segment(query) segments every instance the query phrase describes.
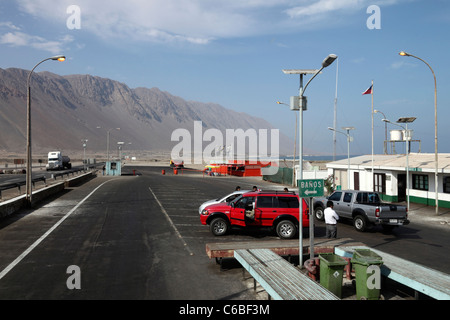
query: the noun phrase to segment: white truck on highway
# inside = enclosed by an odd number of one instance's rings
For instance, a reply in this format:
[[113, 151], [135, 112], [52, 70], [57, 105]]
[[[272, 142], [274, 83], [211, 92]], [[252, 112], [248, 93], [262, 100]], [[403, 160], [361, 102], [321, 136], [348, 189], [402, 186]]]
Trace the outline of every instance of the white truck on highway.
[[48, 153], [48, 162], [46, 166], [46, 171], [52, 170], [56, 170], [71, 169], [72, 166], [70, 162], [70, 158], [67, 156], [62, 155], [61, 151], [52, 151]]

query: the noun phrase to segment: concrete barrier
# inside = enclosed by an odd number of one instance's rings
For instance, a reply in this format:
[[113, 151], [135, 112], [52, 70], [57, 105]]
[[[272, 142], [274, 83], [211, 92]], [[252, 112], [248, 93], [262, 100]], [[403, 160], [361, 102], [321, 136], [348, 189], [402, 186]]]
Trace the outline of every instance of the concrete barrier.
[[81, 175], [75, 178], [65, 180], [64, 182], [66, 188], [73, 187], [84, 183], [90, 180], [95, 177], [96, 177], [97, 170], [93, 171], [92, 171], [86, 174]]
[[32, 192], [32, 206], [33, 206], [47, 198], [53, 195], [63, 191], [65, 188], [65, 183], [67, 182], [60, 182], [49, 186]]
[[12, 214], [24, 207], [26, 206], [25, 194], [12, 199], [8, 200], [0, 204], [0, 218], [2, 218]]
[[[61, 192], [66, 188], [72, 187], [78, 185], [96, 177], [96, 170], [79, 176], [74, 178], [68, 179], [62, 182], [51, 185], [32, 192], [32, 205], [33, 206], [47, 198], [51, 196]], [[0, 218], [10, 215], [27, 206], [27, 202], [24, 194], [15, 198], [0, 203]]]

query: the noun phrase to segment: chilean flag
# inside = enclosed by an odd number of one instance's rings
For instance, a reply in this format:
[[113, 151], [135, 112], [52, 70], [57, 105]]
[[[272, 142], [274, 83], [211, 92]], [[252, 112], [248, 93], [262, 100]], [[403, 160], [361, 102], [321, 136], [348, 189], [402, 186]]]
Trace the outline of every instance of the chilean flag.
[[373, 85], [371, 85], [366, 91], [361, 94], [363, 95], [368, 94], [372, 94], [373, 92], [372, 87], [373, 89]]

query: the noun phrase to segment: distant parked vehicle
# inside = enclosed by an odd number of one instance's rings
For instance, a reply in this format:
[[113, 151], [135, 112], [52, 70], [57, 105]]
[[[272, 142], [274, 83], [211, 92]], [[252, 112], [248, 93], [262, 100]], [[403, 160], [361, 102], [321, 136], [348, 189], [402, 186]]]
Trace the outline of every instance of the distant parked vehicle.
[[250, 190], [242, 190], [238, 191], [235, 191], [222, 197], [215, 199], [209, 200], [200, 205], [199, 210], [199, 214], [201, 214], [202, 210], [206, 208], [205, 207], [213, 204], [222, 203], [226, 203], [230, 202], [234, 200], [239, 196], [243, 194], [244, 193], [252, 191]]
[[61, 151], [52, 151], [48, 153], [48, 162], [46, 166], [46, 171], [52, 170], [56, 170], [71, 169], [72, 166], [70, 162], [70, 158], [67, 156], [62, 155]]
[[324, 220], [324, 211], [327, 201], [331, 200], [333, 203], [333, 208], [340, 217], [354, 220], [353, 224], [356, 230], [361, 232], [367, 229], [371, 224], [380, 225], [385, 229], [390, 230], [395, 227], [408, 224], [407, 214], [407, 210], [406, 206], [384, 203], [381, 200], [378, 193], [374, 192], [370, 192], [353, 190], [338, 190], [333, 193], [327, 198], [322, 197], [314, 199], [314, 215], [319, 220]]
[[184, 166], [184, 161], [180, 160], [170, 160], [170, 167], [177, 168], [183, 168]]

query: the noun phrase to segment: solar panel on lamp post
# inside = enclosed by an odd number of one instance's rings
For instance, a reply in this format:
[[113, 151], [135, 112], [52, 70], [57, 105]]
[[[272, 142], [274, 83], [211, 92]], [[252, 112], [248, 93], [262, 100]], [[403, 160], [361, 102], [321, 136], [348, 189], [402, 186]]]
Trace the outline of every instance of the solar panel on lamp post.
[[437, 88], [436, 77], [434, 72], [430, 65], [424, 60], [423, 59], [416, 56], [408, 53], [404, 51], [402, 51], [398, 54], [402, 56], [407, 56], [415, 58], [421, 61], [426, 64], [431, 71], [434, 79], [434, 100], [435, 122], [435, 139], [434, 137], [435, 143], [435, 207], [436, 205], [435, 214], [437, 215], [439, 214], [438, 209], [439, 204], [438, 203], [438, 142], [437, 119]]
[[[303, 110], [307, 110], [307, 99], [304, 93], [310, 82], [325, 68], [332, 64], [336, 60], [337, 56], [334, 54], [329, 54], [323, 61], [320, 69], [282, 69], [283, 73], [288, 74], [300, 74], [300, 84], [298, 100], [291, 97], [291, 110], [299, 110], [299, 174], [296, 180], [303, 179], [303, 131]], [[302, 256], [303, 248], [303, 244], [302, 240], [303, 234], [303, 222], [302, 224], [303, 202], [300, 198], [299, 211], [299, 253], [300, 265], [303, 265], [303, 260]], [[310, 255], [313, 256], [314, 254], [312, 239], [313, 239], [313, 235], [311, 231], [311, 225], [314, 221], [310, 221]], [[303, 76], [307, 74], [311, 74], [313, 75], [303, 88]]]

